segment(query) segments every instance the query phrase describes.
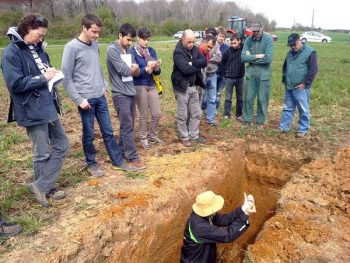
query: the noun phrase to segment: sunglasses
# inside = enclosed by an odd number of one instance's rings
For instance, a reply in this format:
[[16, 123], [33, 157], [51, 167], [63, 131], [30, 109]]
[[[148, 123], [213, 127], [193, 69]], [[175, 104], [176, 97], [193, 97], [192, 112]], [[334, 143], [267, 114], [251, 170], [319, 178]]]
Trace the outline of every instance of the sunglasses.
[[36, 25], [43, 26], [46, 22], [47, 24], [47, 20], [46, 18], [42, 16], [37, 16], [33, 23], [34, 24], [38, 24]]

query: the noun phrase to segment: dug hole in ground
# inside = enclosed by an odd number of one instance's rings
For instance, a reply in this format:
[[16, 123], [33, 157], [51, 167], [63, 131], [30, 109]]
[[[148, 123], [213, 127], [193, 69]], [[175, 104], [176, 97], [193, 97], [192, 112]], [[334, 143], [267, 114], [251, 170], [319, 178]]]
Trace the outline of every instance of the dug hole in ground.
[[257, 213], [250, 217], [251, 226], [245, 234], [235, 242], [218, 246], [218, 262], [272, 263], [283, 262], [350, 262], [350, 230], [349, 223], [350, 207], [349, 203], [350, 185], [349, 171], [350, 161], [350, 148], [341, 148], [333, 158], [312, 160], [298, 151], [288, 151], [283, 147], [269, 143], [256, 143], [236, 138], [230, 143], [219, 143], [189, 150], [177, 144], [173, 146], [158, 146], [167, 148], [166, 153], [147, 158], [148, 168], [140, 178], [132, 179], [125, 177], [123, 173], [109, 170], [104, 178], [89, 180], [68, 191], [69, 198], [60, 204], [60, 213], [56, 220], [32, 236], [14, 237], [12, 242], [17, 243], [15, 249], [1, 256], [0, 262], [169, 262], [179, 262], [184, 227], [196, 195], [207, 190], [211, 190], [225, 198], [225, 204], [222, 212], [228, 212], [242, 205], [244, 192], [253, 194], [256, 201]]

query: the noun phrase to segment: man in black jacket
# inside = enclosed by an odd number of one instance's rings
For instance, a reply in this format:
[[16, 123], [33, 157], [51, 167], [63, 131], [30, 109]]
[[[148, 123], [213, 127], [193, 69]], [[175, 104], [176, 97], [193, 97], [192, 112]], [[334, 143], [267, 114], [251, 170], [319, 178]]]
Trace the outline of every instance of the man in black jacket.
[[242, 114], [243, 110], [243, 91], [244, 83], [245, 67], [241, 60], [241, 55], [243, 47], [241, 40], [237, 34], [230, 37], [231, 44], [229, 48], [224, 51], [221, 64], [223, 72], [221, 73], [224, 75], [226, 84], [225, 102], [224, 105], [224, 118], [227, 119], [231, 118], [232, 97], [234, 88], [236, 88], [236, 116], [237, 120], [243, 122], [243, 118]]
[[256, 212], [254, 199], [252, 195], [245, 196], [245, 200], [243, 206], [236, 209], [230, 213], [226, 214], [216, 214], [223, 207], [224, 201], [223, 197], [215, 194], [211, 191], [207, 191], [198, 195], [195, 202], [192, 207], [193, 211], [188, 219], [184, 233], [184, 239], [181, 254], [180, 263], [216, 263], [216, 243], [225, 243], [232, 242], [244, 233], [249, 226], [249, 214]]
[[195, 36], [193, 30], [186, 30], [183, 35], [182, 39], [176, 45], [173, 55], [174, 64], [171, 78], [177, 102], [177, 127], [182, 142], [184, 146], [189, 147], [191, 146], [191, 140], [197, 142], [203, 142], [203, 139], [199, 137], [199, 128], [201, 111], [199, 101], [198, 86], [205, 88], [202, 77], [201, 70], [203, 68], [207, 65], [206, 57], [200, 53], [198, 47], [194, 46]]

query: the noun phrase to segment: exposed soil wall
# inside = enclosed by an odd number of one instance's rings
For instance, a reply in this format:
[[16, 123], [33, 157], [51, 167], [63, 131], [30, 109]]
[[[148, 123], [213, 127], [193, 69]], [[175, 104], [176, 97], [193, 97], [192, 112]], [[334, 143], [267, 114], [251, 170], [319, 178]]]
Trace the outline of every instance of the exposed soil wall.
[[255, 243], [249, 247], [246, 258], [244, 262], [275, 263], [285, 262], [296, 263], [311, 263], [322, 262], [349, 263], [350, 261], [350, 148], [342, 148], [333, 158], [316, 160], [309, 164], [302, 167], [281, 190], [277, 214], [265, 223], [263, 231], [259, 235]]

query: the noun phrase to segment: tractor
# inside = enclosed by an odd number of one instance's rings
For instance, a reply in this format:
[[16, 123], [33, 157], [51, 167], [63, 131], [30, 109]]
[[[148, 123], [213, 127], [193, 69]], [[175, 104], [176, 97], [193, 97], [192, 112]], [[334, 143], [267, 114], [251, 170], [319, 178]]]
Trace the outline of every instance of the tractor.
[[249, 36], [253, 35], [253, 33], [247, 26], [247, 19], [238, 17], [239, 16], [233, 16], [228, 19], [228, 28], [226, 32], [226, 37], [225, 42], [226, 44], [230, 44], [230, 37], [234, 34], [238, 34], [239, 38], [243, 41]]

